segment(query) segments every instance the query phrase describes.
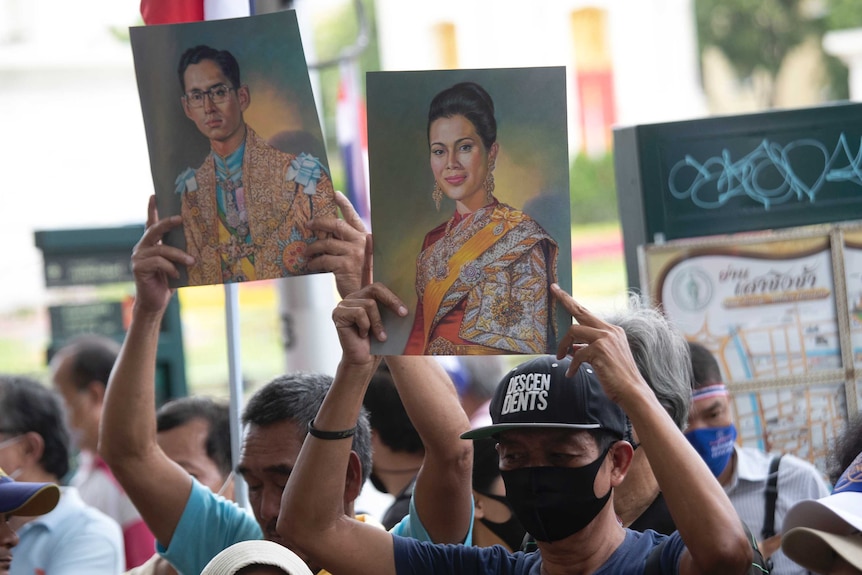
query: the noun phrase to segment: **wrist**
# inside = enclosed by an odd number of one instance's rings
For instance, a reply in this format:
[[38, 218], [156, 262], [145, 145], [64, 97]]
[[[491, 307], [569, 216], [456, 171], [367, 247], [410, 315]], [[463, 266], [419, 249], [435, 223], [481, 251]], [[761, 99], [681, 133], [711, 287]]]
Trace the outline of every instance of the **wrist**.
[[373, 372], [376, 368], [380, 360], [380, 356], [369, 355], [364, 358], [360, 359], [343, 356], [340, 361], [340, 368], [358, 372]]
[[665, 410], [658, 400], [655, 394], [645, 381], [641, 381], [639, 385], [635, 386], [626, 393], [621, 396], [619, 404], [628, 417], [633, 420], [648, 413], [656, 408], [665, 413]]
[[132, 315], [131, 322], [146, 325], [156, 325], [160, 326], [166, 310], [164, 308], [154, 309], [144, 306], [136, 299], [132, 308]]
[[307, 425], [307, 433], [313, 437], [325, 440], [337, 440], [350, 438], [356, 433], [356, 426], [346, 429], [334, 431], [328, 430], [323, 430], [319, 429], [314, 426], [314, 420], [310, 420]]

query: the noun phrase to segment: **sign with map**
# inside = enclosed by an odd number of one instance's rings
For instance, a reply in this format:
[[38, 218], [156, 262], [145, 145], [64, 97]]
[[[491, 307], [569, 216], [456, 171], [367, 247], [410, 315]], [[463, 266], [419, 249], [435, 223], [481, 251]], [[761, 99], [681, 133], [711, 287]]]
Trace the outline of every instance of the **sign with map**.
[[787, 230], [683, 240], [645, 246], [639, 250], [641, 282], [648, 294], [689, 340], [705, 345], [718, 360], [723, 378], [734, 398], [733, 408], [741, 443], [770, 451], [792, 453], [824, 469], [830, 441], [844, 426], [848, 413], [856, 413], [861, 397], [856, 381], [862, 377], [856, 370], [862, 367], [862, 228], [857, 224], [831, 224]]
[[735, 394], [732, 406], [740, 440], [744, 445], [756, 447], [768, 452], [786, 452], [811, 462], [822, 470], [826, 469], [831, 438], [838, 436], [845, 422], [847, 410], [843, 383], [834, 383], [814, 386], [798, 386]]
[[654, 298], [688, 338], [717, 349], [727, 383], [807, 374], [813, 371], [840, 368], [840, 349], [833, 286], [831, 255], [828, 236], [759, 242], [751, 244], [662, 250], [666, 262], [660, 266], [660, 272], [651, 284]]

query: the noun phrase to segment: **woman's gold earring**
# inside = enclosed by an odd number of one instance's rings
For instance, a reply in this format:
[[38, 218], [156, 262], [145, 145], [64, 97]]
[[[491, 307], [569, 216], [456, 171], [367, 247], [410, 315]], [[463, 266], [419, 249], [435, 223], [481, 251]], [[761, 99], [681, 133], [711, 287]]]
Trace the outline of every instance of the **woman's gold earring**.
[[487, 175], [483, 185], [486, 192], [486, 198], [489, 203], [493, 200], [493, 193], [495, 189], [495, 181], [493, 173], [490, 170]]
[[435, 179], [435, 184], [432, 193], [432, 197], [435, 203], [436, 208], [439, 213], [440, 210], [441, 202], [443, 197], [443, 193]]

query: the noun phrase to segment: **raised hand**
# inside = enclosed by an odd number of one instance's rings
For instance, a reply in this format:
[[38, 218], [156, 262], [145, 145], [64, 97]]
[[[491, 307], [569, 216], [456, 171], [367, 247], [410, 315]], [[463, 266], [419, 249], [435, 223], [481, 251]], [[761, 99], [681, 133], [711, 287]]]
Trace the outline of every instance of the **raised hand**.
[[371, 235], [367, 236], [360, 274], [360, 282], [363, 287], [358, 291], [345, 297], [335, 308], [332, 315], [343, 351], [343, 361], [359, 364], [364, 364], [377, 360], [370, 352], [371, 335], [381, 342], [387, 339], [378, 305], [384, 305], [402, 317], [408, 314], [407, 308], [397, 296], [381, 283], [370, 283], [372, 273], [371, 254], [373, 249]]
[[624, 402], [634, 394], [628, 393], [637, 390], [649, 390], [638, 369], [632, 354], [624, 331], [621, 327], [607, 323], [592, 314], [584, 307], [577, 302], [557, 284], [552, 284], [551, 289], [554, 296], [574, 318], [578, 322], [570, 326], [560, 340], [556, 356], [561, 359], [567, 355], [572, 355], [572, 360], [566, 376], [572, 376], [582, 362], [591, 363], [608, 397], [625, 407]]
[[342, 213], [343, 219], [329, 217], [312, 219], [306, 226], [313, 231], [326, 233], [330, 236], [311, 243], [306, 247], [305, 254], [308, 261], [308, 270], [315, 272], [332, 272], [335, 276], [337, 290], [342, 297], [346, 297], [362, 288], [362, 270], [365, 265], [363, 257], [368, 233], [363, 222], [346, 196], [338, 190], [335, 194], [335, 201]]
[[169, 278], [179, 278], [179, 273], [175, 264], [192, 265], [195, 259], [182, 250], [162, 243], [164, 234], [182, 224], [182, 217], [178, 215], [159, 220], [154, 194], [149, 199], [147, 220], [145, 232], [133, 249], [131, 261], [136, 287], [135, 308], [140, 311], [153, 312], [161, 312], [166, 309], [173, 291], [169, 285]]

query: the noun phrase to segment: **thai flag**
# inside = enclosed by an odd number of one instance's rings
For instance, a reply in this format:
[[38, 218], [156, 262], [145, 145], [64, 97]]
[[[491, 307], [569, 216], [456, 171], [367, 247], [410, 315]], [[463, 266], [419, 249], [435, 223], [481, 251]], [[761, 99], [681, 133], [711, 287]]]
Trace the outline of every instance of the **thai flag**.
[[141, 0], [140, 11], [145, 24], [150, 25], [189, 22], [247, 16], [252, 13], [253, 0]]
[[346, 179], [346, 195], [370, 231], [370, 211], [366, 116], [365, 106], [360, 91], [358, 67], [354, 61], [347, 61], [340, 65], [340, 81], [338, 93], [336, 123], [337, 140], [342, 157]]

